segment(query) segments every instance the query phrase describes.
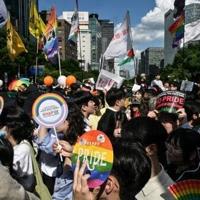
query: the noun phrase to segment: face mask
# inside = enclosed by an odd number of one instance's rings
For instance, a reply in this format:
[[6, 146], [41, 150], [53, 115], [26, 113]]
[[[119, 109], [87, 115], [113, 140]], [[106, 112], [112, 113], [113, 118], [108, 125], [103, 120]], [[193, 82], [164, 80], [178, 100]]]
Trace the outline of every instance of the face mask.
[[7, 132], [6, 131], [1, 129], [0, 132], [0, 138], [5, 138], [5, 136]]

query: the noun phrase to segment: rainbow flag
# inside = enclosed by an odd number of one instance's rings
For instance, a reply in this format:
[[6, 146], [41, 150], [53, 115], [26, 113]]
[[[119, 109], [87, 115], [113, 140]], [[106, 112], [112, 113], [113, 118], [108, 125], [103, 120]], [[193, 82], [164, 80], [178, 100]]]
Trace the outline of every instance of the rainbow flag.
[[51, 10], [50, 14], [46, 28], [44, 32], [44, 45], [43, 50], [45, 54], [47, 57], [47, 59], [53, 63], [57, 63], [58, 59], [58, 39], [56, 33], [57, 24], [56, 11], [55, 7], [52, 7]]
[[177, 30], [179, 28], [183, 25], [185, 20], [184, 19], [184, 15], [183, 14], [177, 18], [174, 23], [171, 24], [168, 29], [170, 33], [175, 33]]

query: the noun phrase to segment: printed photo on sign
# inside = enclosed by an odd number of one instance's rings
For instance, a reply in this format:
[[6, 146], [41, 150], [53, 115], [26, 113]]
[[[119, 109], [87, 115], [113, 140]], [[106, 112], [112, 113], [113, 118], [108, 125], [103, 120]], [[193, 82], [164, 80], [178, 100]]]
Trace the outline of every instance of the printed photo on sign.
[[125, 79], [117, 75], [102, 69], [99, 75], [96, 85], [96, 89], [107, 91], [111, 89], [113, 87], [120, 88], [124, 80]]
[[109, 175], [112, 168], [113, 162], [113, 150], [112, 145], [107, 135], [102, 132], [97, 130], [93, 130], [85, 133], [79, 138], [73, 150], [72, 163], [74, 169], [78, 160], [82, 161], [80, 162], [86, 161], [87, 165], [87, 168], [86, 173], [90, 173], [90, 177], [88, 180], [88, 184], [89, 188], [94, 188], [98, 186], [102, 185]]

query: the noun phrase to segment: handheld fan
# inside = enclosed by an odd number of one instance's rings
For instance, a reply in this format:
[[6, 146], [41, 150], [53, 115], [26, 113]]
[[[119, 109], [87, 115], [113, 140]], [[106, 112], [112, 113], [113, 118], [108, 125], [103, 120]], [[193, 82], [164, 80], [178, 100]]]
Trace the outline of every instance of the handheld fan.
[[168, 187], [168, 189], [172, 195], [173, 195], [176, 200], [200, 200], [200, 180], [184, 180], [186, 181], [181, 181], [174, 184]]

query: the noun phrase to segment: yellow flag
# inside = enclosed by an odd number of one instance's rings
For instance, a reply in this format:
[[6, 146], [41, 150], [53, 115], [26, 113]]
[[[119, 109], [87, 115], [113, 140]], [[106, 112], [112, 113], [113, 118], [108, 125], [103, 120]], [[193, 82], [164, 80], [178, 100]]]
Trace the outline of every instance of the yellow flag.
[[24, 52], [28, 52], [23, 43], [20, 37], [16, 31], [15, 30], [10, 21], [11, 20], [8, 20], [6, 25], [7, 33], [7, 46], [9, 55], [12, 60], [14, 60], [20, 53]]
[[36, 1], [32, 0], [31, 3], [30, 9], [29, 24], [29, 30], [32, 35], [36, 38], [38, 38], [42, 36], [46, 28], [45, 24], [44, 23], [38, 13], [35, 2]]

